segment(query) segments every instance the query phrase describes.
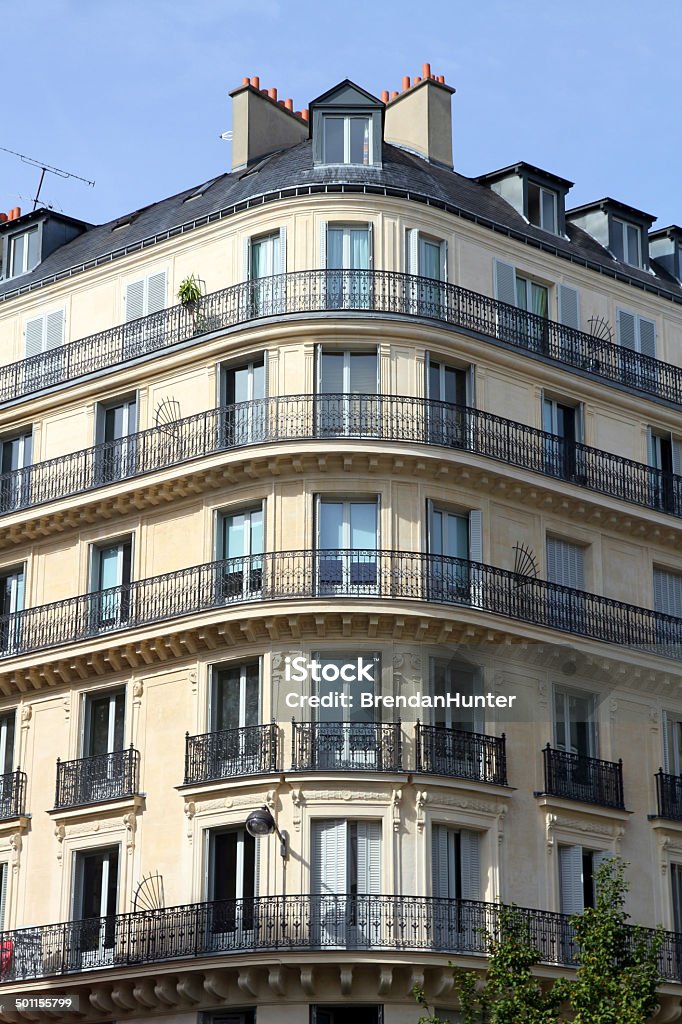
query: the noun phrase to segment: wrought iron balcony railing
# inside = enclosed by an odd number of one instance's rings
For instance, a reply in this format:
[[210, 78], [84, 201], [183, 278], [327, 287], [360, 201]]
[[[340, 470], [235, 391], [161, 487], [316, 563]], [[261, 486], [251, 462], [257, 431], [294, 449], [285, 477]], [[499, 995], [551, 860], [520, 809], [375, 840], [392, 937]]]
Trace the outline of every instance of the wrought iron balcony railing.
[[280, 396], [215, 409], [0, 475], [0, 515], [44, 504], [232, 449], [290, 441], [351, 439], [428, 445], [482, 456], [662, 512], [682, 517], [682, 477], [548, 433], [488, 412], [427, 399], [402, 396], [325, 394]]
[[682, 776], [667, 774], [661, 769], [655, 774], [657, 795], [658, 815], [665, 819], [682, 821]]
[[266, 553], [212, 562], [36, 607], [0, 617], [0, 659], [87, 640], [92, 637], [181, 618], [203, 611], [263, 602], [314, 599], [360, 598], [367, 600], [426, 602], [467, 608], [613, 644], [643, 649], [670, 658], [682, 658], [682, 618], [469, 560], [415, 552], [368, 549], [325, 549]]
[[195, 736], [186, 735], [184, 785], [237, 777], [276, 772], [280, 770], [278, 745], [278, 727], [274, 721], [267, 724], [217, 731]]
[[0, 820], [6, 820], [25, 815], [25, 806], [27, 777], [26, 773], [17, 768], [14, 772], [6, 773], [0, 776]]
[[587, 756], [551, 748], [549, 743], [544, 750], [544, 766], [545, 794], [619, 809], [624, 809], [622, 759], [615, 763]]
[[202, 337], [206, 335], [265, 317], [347, 312], [415, 317], [443, 324], [501, 342], [516, 349], [538, 355], [603, 380], [682, 405], [682, 368], [669, 364], [472, 291], [450, 284], [397, 272], [377, 270], [309, 270], [240, 283], [203, 297], [193, 309], [177, 305], [0, 368], [0, 403], [8, 402]]
[[[502, 905], [465, 900], [393, 895], [271, 895], [235, 900], [201, 903], [0, 932], [0, 982], [13, 983], [114, 967], [138, 967], [145, 964], [248, 953], [272, 953], [277, 955], [303, 951], [387, 951], [485, 955], [487, 951], [487, 933], [499, 936]], [[527, 924], [530, 941], [546, 964], [570, 966], [576, 963], [577, 946], [570, 918], [556, 913], [516, 907]], [[667, 932], [659, 956], [659, 972], [665, 980], [682, 981], [682, 935]]]
[[507, 785], [505, 734], [498, 737], [438, 726], [424, 725], [418, 720], [415, 727], [415, 771], [460, 778], [500, 785]]
[[55, 801], [55, 809], [92, 804], [134, 796], [139, 790], [139, 774], [140, 754], [131, 744], [129, 748], [64, 762], [58, 759], [57, 765]]
[[300, 723], [294, 722], [292, 736], [292, 771], [322, 771], [326, 770], [396, 772], [402, 771], [401, 729], [400, 721], [392, 723], [324, 722]]

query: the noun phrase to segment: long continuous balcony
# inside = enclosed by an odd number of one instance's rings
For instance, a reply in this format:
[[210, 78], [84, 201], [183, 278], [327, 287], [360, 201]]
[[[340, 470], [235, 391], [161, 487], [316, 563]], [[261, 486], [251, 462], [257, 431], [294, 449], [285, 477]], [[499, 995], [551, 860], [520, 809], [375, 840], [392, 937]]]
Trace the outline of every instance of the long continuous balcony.
[[206, 335], [267, 317], [353, 312], [424, 319], [497, 341], [515, 349], [537, 355], [603, 380], [682, 405], [682, 369], [459, 286], [397, 272], [377, 270], [308, 270], [240, 283], [203, 297], [194, 309], [177, 305], [0, 368], [0, 403], [8, 402], [186, 343], [194, 342]]
[[25, 814], [27, 775], [19, 769], [13, 772], [0, 775], [0, 820], [6, 820], [21, 816]]
[[671, 820], [682, 821], [682, 776], [665, 773], [662, 769], [655, 775], [656, 783], [658, 816]]
[[[0, 981], [5, 983], [76, 974], [92, 970], [249, 953], [282, 955], [304, 951], [390, 951], [485, 955], [487, 951], [486, 932], [495, 934], [499, 929], [500, 905], [466, 900], [393, 895], [324, 895], [269, 896], [203, 903], [61, 923], [0, 933]], [[577, 948], [571, 923], [565, 915], [538, 910], [516, 908], [528, 924], [530, 939], [545, 963], [569, 966], [575, 963]], [[659, 969], [663, 979], [682, 980], [682, 934], [666, 933], [659, 957]]]
[[129, 748], [69, 761], [57, 761], [56, 787], [55, 796], [55, 809], [86, 805], [131, 797], [139, 791], [139, 774], [140, 754], [132, 746]]
[[276, 397], [215, 409], [0, 475], [0, 515], [38, 506], [222, 452], [246, 447], [293, 441], [337, 441], [347, 439], [427, 445], [479, 455], [648, 508], [682, 517], [682, 477], [548, 433], [488, 412], [427, 399], [386, 395], [335, 395], [327, 394]]
[[280, 771], [278, 731], [276, 722], [268, 724], [216, 731], [196, 736], [186, 735], [184, 784], [188, 785], [235, 777], [240, 777]]
[[211, 562], [25, 610], [0, 617], [0, 659], [57, 647], [209, 611], [276, 601], [353, 599], [416, 602], [461, 607], [613, 644], [644, 649], [668, 658], [682, 657], [682, 618], [466, 559], [404, 551], [365, 549], [328, 549], [273, 552]]
[[549, 743], [543, 751], [544, 764], [545, 794], [557, 797], [619, 809], [624, 809], [622, 761], [610, 762], [587, 756], [551, 748]]
[[438, 726], [423, 725], [418, 720], [415, 727], [415, 771], [485, 782], [505, 786], [507, 781], [505, 734], [498, 737]]
[[401, 731], [400, 723], [354, 723], [338, 722], [292, 723], [292, 771], [321, 771], [325, 770], [402, 772]]

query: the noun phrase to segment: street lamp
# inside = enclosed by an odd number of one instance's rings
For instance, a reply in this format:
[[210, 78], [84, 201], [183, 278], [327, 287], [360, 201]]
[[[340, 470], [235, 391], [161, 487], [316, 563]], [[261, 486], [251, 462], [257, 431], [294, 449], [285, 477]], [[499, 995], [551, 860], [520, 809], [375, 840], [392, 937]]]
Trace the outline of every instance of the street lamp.
[[288, 858], [288, 844], [289, 836], [286, 830], [280, 831], [272, 814], [267, 806], [264, 806], [251, 812], [246, 819], [245, 826], [250, 835], [256, 838], [276, 833], [280, 840], [280, 855], [284, 858]]

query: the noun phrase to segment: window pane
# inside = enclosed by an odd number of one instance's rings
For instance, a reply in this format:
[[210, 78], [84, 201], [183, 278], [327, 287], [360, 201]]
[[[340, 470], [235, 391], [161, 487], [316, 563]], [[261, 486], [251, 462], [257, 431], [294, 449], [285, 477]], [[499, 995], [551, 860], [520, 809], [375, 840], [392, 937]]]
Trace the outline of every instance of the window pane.
[[31, 270], [38, 264], [38, 228], [28, 231], [26, 236], [28, 245], [28, 256], [26, 268], [27, 270]]
[[440, 244], [423, 239], [420, 239], [420, 258], [419, 275], [437, 280], [441, 280], [441, 249]]
[[327, 233], [327, 269], [343, 269], [343, 247], [344, 233], [343, 228], [333, 228], [329, 227]]
[[525, 279], [521, 278], [517, 274], [516, 279], [516, 285], [517, 305], [519, 309], [528, 310], [528, 299], [527, 295], [528, 289], [528, 283]]
[[323, 502], [320, 507], [320, 549], [335, 549], [343, 547], [343, 503]]
[[627, 258], [627, 262], [634, 266], [639, 266], [641, 261], [640, 258], [640, 248], [639, 229], [632, 225], [627, 225], [627, 243], [628, 247]]
[[25, 235], [19, 235], [12, 240], [12, 248], [11, 271], [13, 276], [23, 273], [24, 264]]
[[625, 225], [620, 221], [614, 220], [612, 223], [612, 239], [613, 253], [616, 258], [623, 261], [625, 256], [624, 249], [624, 229]]
[[354, 164], [367, 164], [370, 162], [369, 157], [369, 118], [350, 118], [350, 162]]
[[557, 198], [555, 193], [544, 189], [541, 190], [542, 202], [542, 227], [546, 230], [556, 233], [557, 229], [556, 216], [556, 212]]
[[528, 219], [530, 223], [536, 226], [541, 226], [540, 201], [540, 188], [536, 183], [528, 182]]
[[344, 119], [337, 117], [328, 117], [324, 117], [324, 160], [328, 163], [344, 163]]
[[352, 549], [376, 549], [376, 516], [377, 510], [376, 503], [352, 503], [350, 507], [351, 545]]
[[365, 270], [369, 268], [369, 233], [367, 229], [354, 229], [350, 231], [351, 261], [351, 269], [361, 270]]

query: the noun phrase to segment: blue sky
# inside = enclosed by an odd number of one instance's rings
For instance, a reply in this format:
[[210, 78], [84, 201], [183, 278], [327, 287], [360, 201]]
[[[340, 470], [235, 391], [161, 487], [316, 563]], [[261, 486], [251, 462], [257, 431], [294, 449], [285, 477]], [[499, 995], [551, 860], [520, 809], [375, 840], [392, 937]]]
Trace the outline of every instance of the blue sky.
[[[106, 221], [230, 169], [230, 145], [218, 138], [231, 124], [229, 92], [247, 75], [260, 75], [261, 86], [277, 86], [280, 97], [293, 96], [296, 110], [346, 76], [374, 93], [399, 88], [403, 74], [418, 75], [424, 60], [458, 90], [453, 99], [455, 168], [471, 176], [523, 159], [577, 182], [567, 200], [571, 206], [609, 195], [658, 216], [657, 227], [682, 222], [680, 179], [682, 68], [679, 53], [682, 6], [675, 0], [646, 5], [639, 0], [581, 0], [559, 5], [548, 0], [419, 2], [347, 0], [339, 5], [277, 0], [114, 0], [35, 0], [14, 7], [4, 22], [2, 66], [5, 98], [0, 116], [0, 144], [96, 181], [96, 188], [48, 175], [41, 195], [57, 209], [94, 222]], [[0, 210], [30, 206], [40, 172], [0, 152]]]

